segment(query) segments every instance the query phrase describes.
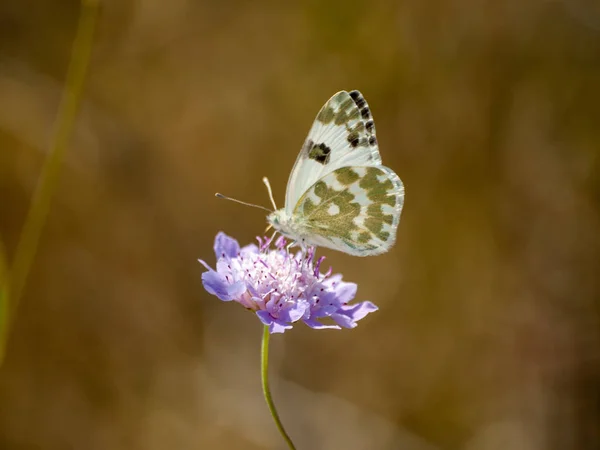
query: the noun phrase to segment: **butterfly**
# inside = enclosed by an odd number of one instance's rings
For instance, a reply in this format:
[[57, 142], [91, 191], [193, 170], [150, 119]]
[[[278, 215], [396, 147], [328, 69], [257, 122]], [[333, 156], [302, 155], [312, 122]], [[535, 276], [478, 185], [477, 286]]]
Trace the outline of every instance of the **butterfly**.
[[294, 241], [302, 247], [319, 246], [358, 256], [376, 255], [386, 252], [393, 246], [404, 201], [404, 186], [397, 174], [389, 168], [382, 165], [371, 111], [361, 92], [354, 90], [350, 92], [341, 91], [332, 96], [319, 111], [292, 170], [288, 181], [284, 208], [272, 212], [266, 219], [278, 232]]

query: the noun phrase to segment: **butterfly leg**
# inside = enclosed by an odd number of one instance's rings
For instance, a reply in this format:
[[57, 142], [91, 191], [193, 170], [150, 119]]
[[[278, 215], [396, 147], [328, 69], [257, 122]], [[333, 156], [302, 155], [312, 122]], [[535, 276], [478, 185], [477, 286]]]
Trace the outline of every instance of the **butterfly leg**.
[[296, 245], [296, 243], [297, 242], [293, 241], [291, 242], [286, 246], [286, 250], [289, 256], [290, 250], [290, 249]]
[[[278, 232], [279, 231], [275, 230], [272, 235], [269, 239], [269, 247], [274, 241], [274, 239]], [[267, 229], [266, 231], [268, 231]]]

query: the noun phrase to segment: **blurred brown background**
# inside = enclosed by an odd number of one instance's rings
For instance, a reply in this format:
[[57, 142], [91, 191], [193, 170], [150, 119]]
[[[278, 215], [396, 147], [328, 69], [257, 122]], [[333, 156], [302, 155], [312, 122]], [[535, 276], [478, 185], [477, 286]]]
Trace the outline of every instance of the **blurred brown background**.
[[[216, 191], [262, 205], [270, 204], [260, 177], [269, 176], [278, 202], [283, 203], [286, 179], [313, 119], [321, 105], [337, 90], [361, 89], [374, 112], [383, 162], [397, 171], [406, 184], [406, 201], [396, 247], [386, 255], [364, 259], [327, 251], [328, 263], [359, 286], [357, 300], [371, 299], [381, 307], [354, 330], [316, 331], [300, 326], [272, 340], [272, 387], [282, 418], [299, 449], [455, 449], [478, 450], [600, 449], [600, 123], [600, 5], [594, 0], [452, 0], [256, 2], [171, 0], [103, 0], [84, 101], [54, 202], [0, 374], [0, 449], [284, 449], [261, 396], [259, 374], [260, 322], [238, 305], [222, 303], [202, 290], [198, 257], [213, 263], [212, 242], [219, 229], [247, 244], [266, 227], [263, 212], [213, 198]], [[79, 12], [78, 1], [4, 0], [0, 3], [0, 232], [12, 256], [51, 136]]]

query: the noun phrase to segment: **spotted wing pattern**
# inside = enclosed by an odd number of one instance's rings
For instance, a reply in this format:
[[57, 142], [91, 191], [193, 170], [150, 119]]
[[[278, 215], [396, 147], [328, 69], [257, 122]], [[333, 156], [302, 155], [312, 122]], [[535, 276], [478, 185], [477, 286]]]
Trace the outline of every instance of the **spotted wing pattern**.
[[299, 200], [293, 213], [306, 244], [330, 248], [358, 256], [376, 255], [387, 251], [394, 243], [404, 199], [404, 189], [401, 179], [390, 169], [383, 166], [354, 166], [339, 168], [321, 178], [309, 188]]
[[312, 185], [326, 175], [342, 167], [355, 166], [379, 166], [381, 163], [373, 118], [368, 104], [360, 92], [356, 90], [350, 92], [340, 91], [330, 98], [320, 110], [306, 139], [290, 175], [287, 187], [285, 208], [289, 215], [294, 211], [299, 200]]

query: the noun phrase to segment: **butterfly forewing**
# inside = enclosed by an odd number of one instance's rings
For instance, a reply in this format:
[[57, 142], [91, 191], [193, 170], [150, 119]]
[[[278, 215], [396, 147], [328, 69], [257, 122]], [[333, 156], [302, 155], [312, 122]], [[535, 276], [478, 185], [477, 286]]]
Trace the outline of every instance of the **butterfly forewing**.
[[349, 93], [345, 91], [339, 92], [329, 99], [319, 112], [306, 139], [290, 175], [288, 182], [286, 197], [286, 209], [288, 213], [292, 213], [300, 197], [318, 180], [340, 168], [351, 166], [379, 166], [381, 163], [375, 131], [375, 127], [369, 107], [361, 93], [355, 90]]
[[398, 176], [389, 168], [382, 166], [354, 166], [339, 168], [321, 178], [308, 189], [298, 201], [293, 213], [297, 221], [301, 226], [309, 244], [330, 248], [359, 256], [375, 255], [387, 251], [394, 243], [404, 199], [404, 187]]

